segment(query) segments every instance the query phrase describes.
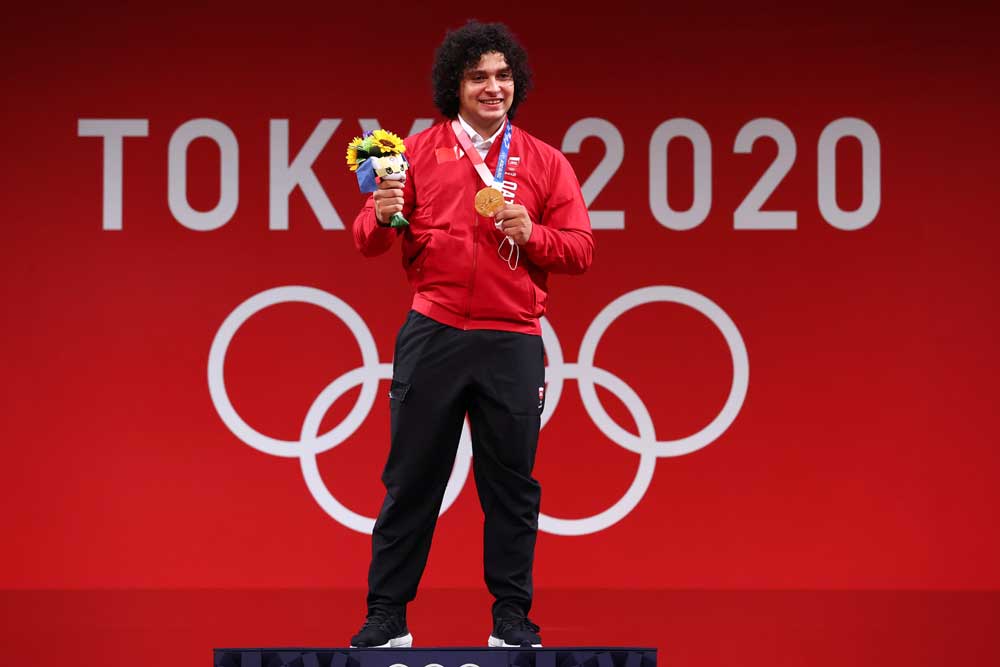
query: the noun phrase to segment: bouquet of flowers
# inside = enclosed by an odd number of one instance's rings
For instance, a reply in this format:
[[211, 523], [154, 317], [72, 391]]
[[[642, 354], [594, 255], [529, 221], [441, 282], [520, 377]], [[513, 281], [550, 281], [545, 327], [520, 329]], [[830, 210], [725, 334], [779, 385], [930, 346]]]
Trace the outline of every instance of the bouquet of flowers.
[[[393, 133], [382, 129], [376, 129], [352, 140], [348, 145], [346, 159], [349, 169], [356, 173], [360, 191], [367, 193], [374, 192], [382, 180], [398, 181], [400, 188], [405, 181], [405, 173], [408, 168], [408, 162], [403, 154], [406, 149], [402, 139]], [[401, 227], [410, 224], [400, 213], [394, 213], [389, 222], [391, 227]]]

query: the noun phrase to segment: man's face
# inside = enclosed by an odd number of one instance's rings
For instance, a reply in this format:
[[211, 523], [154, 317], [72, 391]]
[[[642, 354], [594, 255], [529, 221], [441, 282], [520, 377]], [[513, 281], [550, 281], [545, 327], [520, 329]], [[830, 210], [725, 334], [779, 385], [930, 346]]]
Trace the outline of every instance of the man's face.
[[484, 137], [492, 135], [498, 128], [513, 102], [514, 86], [513, 74], [502, 53], [492, 52], [482, 55], [478, 63], [466, 70], [460, 84], [459, 95], [459, 111], [463, 118]]

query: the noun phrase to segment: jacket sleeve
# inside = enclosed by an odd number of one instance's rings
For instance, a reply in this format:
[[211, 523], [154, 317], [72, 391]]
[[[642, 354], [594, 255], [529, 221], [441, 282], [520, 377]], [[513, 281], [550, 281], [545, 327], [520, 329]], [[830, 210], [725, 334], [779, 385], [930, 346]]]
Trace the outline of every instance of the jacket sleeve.
[[369, 196], [365, 204], [354, 220], [352, 232], [355, 244], [362, 254], [367, 257], [375, 256], [383, 253], [391, 247], [396, 236], [396, 230], [390, 227], [382, 227], [377, 224], [374, 206], [373, 197]]
[[[402, 228], [394, 228], [377, 225], [373, 196], [370, 195], [354, 221], [352, 229], [354, 241], [356, 246], [364, 256], [369, 257], [381, 254], [389, 249]], [[413, 183], [412, 167], [404, 184], [404, 200], [403, 215], [408, 218], [412, 215], [415, 189]]]
[[556, 151], [549, 174], [550, 191], [540, 220], [534, 221], [529, 239], [522, 247], [533, 264], [546, 271], [559, 273], [578, 274], [587, 270], [591, 264], [594, 244], [589, 218], [577, 178], [566, 158]]

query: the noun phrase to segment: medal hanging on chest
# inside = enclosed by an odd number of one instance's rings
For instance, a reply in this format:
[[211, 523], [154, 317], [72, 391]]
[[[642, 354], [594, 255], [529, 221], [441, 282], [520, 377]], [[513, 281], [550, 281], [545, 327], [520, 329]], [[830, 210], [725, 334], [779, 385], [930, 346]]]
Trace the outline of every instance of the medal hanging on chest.
[[[495, 172], [491, 175], [483, 159], [475, 148], [458, 120], [453, 120], [452, 125], [453, 130], [461, 145], [486, 187], [479, 190], [475, 195], [474, 208], [480, 216], [493, 218], [498, 213], [503, 210], [506, 204], [501, 190], [510, 148], [512, 124], [507, 119]], [[498, 247], [498, 254], [505, 260], [512, 271], [517, 269], [519, 257], [519, 248], [512, 238], [505, 236]], [[503, 248], [509, 244], [509, 251], [505, 257]], [[495, 223], [499, 230], [501, 223]]]
[[455, 119], [452, 123], [453, 130], [463, 149], [475, 168], [485, 186], [477, 192], [474, 202], [474, 206], [478, 214], [485, 217], [492, 217], [503, 208], [504, 203], [501, 191], [509, 153], [512, 130], [512, 124], [507, 120], [502, 140], [496, 168], [492, 175], [488, 168], [459, 122]]
[[475, 197], [475, 208], [478, 214], [485, 217], [492, 217], [501, 210], [505, 206], [501, 192], [492, 186], [485, 187], [478, 191]]

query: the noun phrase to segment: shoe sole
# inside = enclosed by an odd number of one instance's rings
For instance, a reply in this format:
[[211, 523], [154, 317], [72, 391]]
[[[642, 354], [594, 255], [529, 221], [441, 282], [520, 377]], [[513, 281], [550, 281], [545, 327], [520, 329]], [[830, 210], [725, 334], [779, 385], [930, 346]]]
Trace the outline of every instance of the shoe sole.
[[[509, 644], [503, 641], [503, 639], [495, 637], [491, 634], [488, 641], [488, 647], [494, 648], [498, 647], [505, 648], [523, 648], [522, 646]], [[541, 648], [543, 644], [532, 644], [531, 648]]]
[[350, 648], [376, 648], [374, 649], [383, 648], [408, 648], [412, 647], [413, 638], [411, 633], [406, 634], [406, 635], [391, 639], [385, 644], [376, 646], [358, 647], [351, 644]]

